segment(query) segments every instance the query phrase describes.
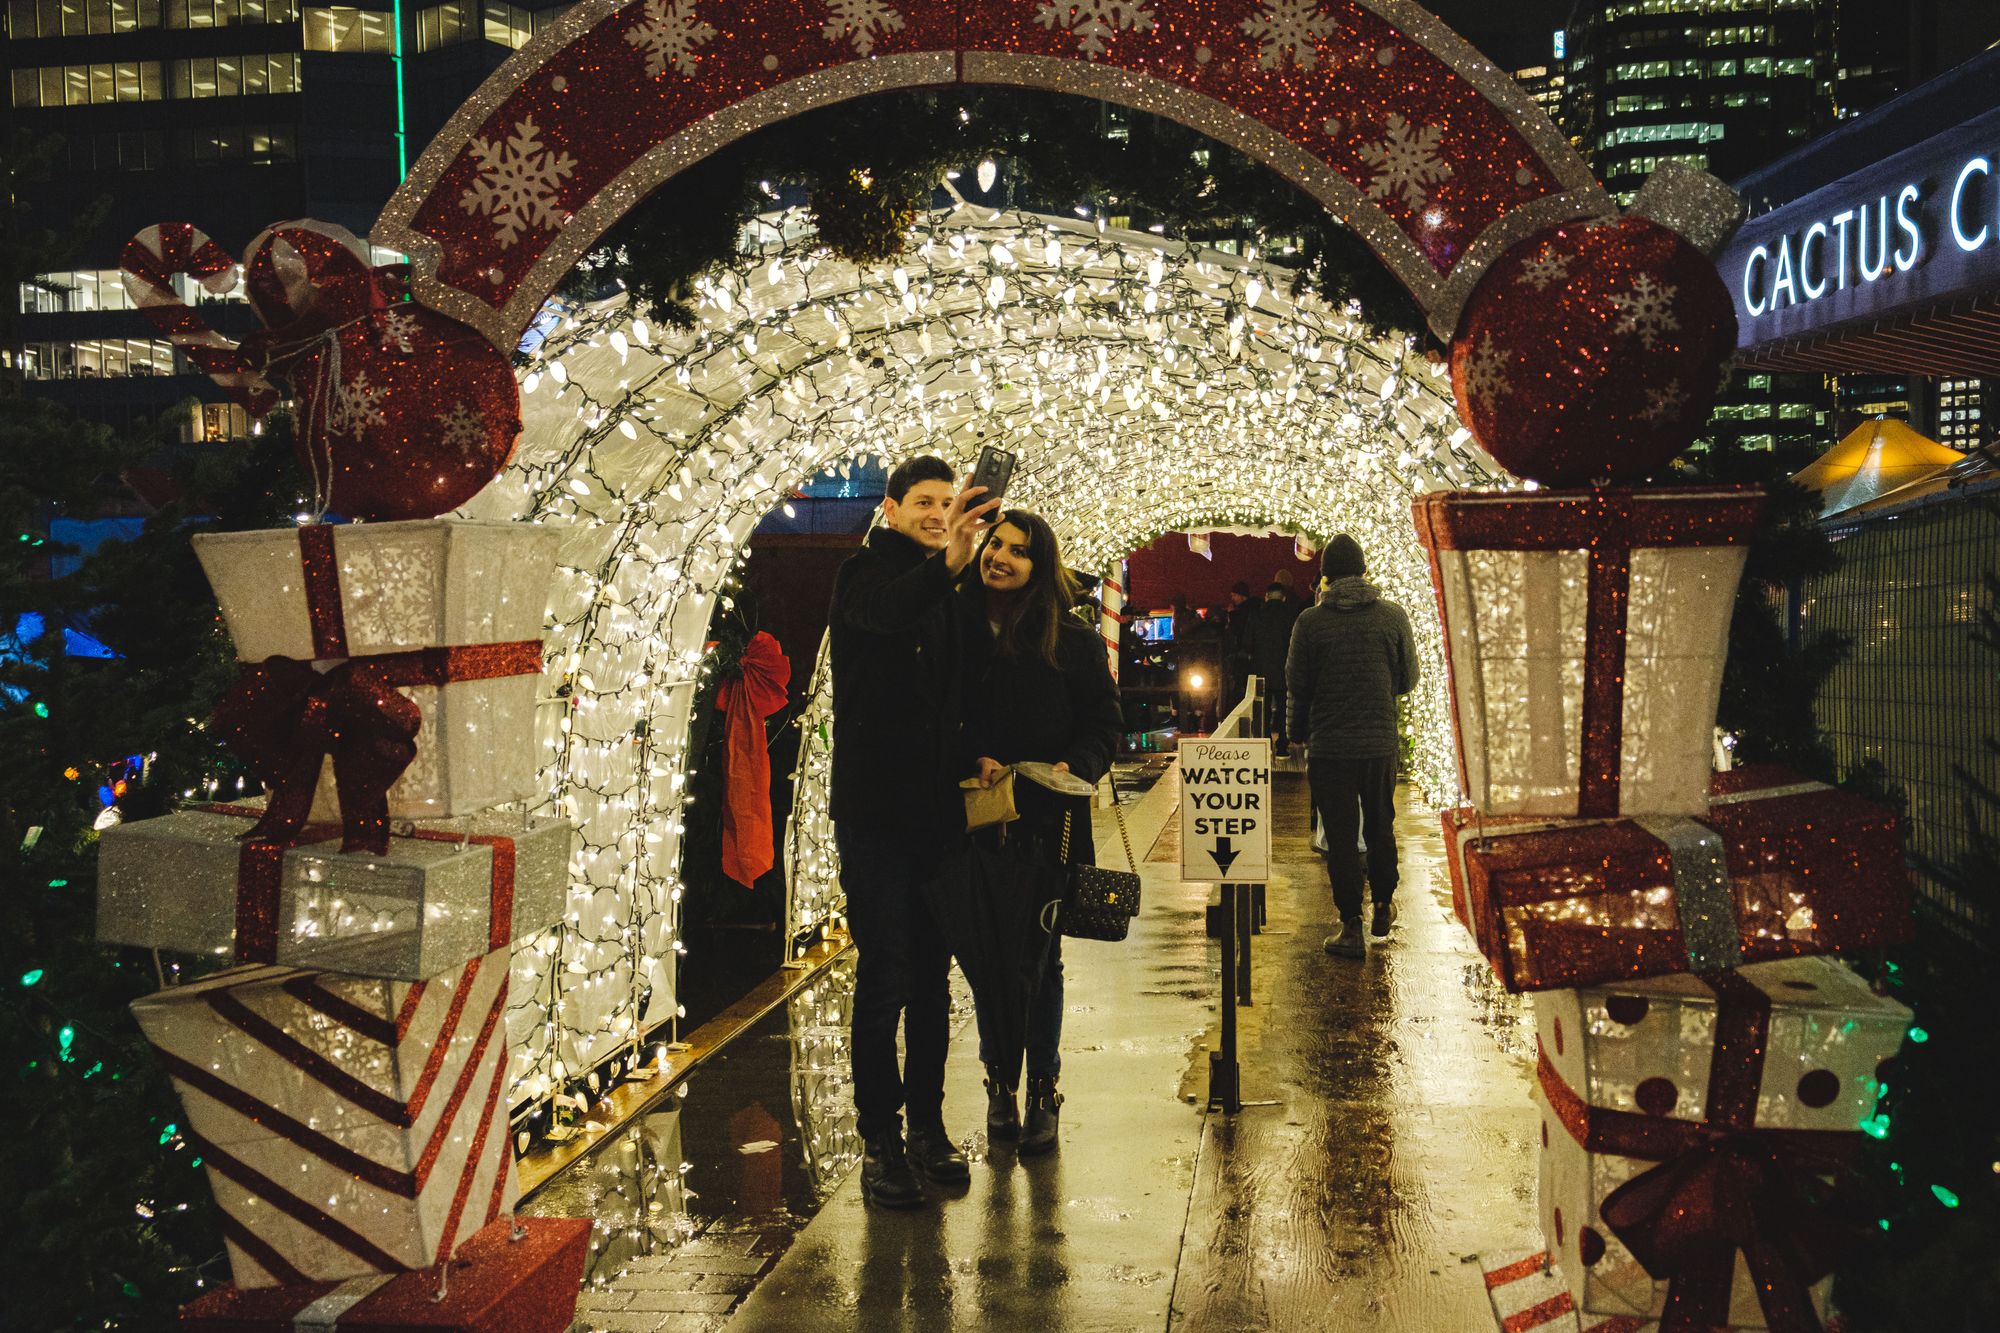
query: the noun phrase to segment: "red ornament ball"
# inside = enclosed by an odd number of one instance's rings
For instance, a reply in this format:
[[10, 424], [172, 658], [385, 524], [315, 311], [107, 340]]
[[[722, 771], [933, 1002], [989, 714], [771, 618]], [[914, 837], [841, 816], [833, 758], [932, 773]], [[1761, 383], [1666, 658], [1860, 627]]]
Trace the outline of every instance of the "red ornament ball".
[[1452, 380], [1461, 417], [1487, 453], [1516, 476], [1555, 486], [1634, 481], [1660, 469], [1687, 446], [1705, 423], [1737, 336], [1730, 297], [1711, 260], [1676, 232], [1637, 215], [1547, 227], [1503, 254], [1479, 281], [1466, 305], [1451, 355]]
[[299, 458], [332, 511], [348, 517], [381, 521], [433, 517], [463, 505], [504, 469], [522, 429], [518, 386], [507, 358], [480, 334], [455, 320], [412, 302], [377, 307], [339, 330], [332, 346], [322, 341], [286, 369], [299, 399]]

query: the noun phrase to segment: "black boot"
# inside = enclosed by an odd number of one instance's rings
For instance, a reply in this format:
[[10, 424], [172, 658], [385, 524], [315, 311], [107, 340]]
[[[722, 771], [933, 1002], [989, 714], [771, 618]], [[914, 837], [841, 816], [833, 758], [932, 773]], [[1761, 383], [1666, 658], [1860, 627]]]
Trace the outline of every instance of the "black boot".
[[908, 1137], [908, 1151], [911, 1162], [923, 1176], [940, 1185], [958, 1186], [969, 1183], [970, 1173], [966, 1158], [956, 1149], [943, 1125], [919, 1128], [913, 1124]]
[[989, 1065], [985, 1086], [988, 1098], [986, 1122], [989, 1140], [1014, 1140], [1020, 1136], [1021, 1124], [1015, 1098], [1015, 1089], [1001, 1074], [997, 1068]]
[[861, 1180], [864, 1199], [883, 1207], [903, 1209], [921, 1206], [925, 1201], [923, 1190], [906, 1152], [901, 1131], [900, 1127], [867, 1142], [861, 1168]]
[[1325, 938], [1323, 945], [1324, 952], [1337, 958], [1365, 958], [1366, 947], [1363, 941], [1360, 915], [1342, 918], [1340, 933]]
[[1056, 1149], [1058, 1139], [1059, 1109], [1064, 1099], [1056, 1088], [1056, 1080], [1051, 1077], [1029, 1077], [1028, 1082], [1025, 1123], [1017, 1151], [1024, 1156], [1040, 1155]]

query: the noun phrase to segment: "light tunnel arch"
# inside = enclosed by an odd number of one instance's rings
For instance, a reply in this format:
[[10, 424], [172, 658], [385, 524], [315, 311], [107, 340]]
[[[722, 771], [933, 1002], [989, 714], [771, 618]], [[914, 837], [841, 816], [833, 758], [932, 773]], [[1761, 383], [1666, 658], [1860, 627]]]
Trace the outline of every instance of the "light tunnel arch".
[[[536, 1098], [611, 1057], [674, 1012], [688, 716], [711, 616], [754, 525], [807, 477], [860, 455], [891, 459], [932, 451], [967, 465], [984, 429], [1022, 452], [1014, 496], [1051, 516], [1072, 564], [1099, 572], [1158, 533], [1193, 526], [1282, 524], [1322, 540], [1339, 529], [1360, 534], [1390, 592], [1417, 620], [1427, 662], [1417, 716], [1430, 744], [1423, 785], [1440, 796], [1451, 765], [1436, 617], [1408, 515], [1416, 490], [1495, 479], [1454, 418], [1447, 377], [1405, 339], [1373, 340], [1351, 312], [1284, 291], [1285, 271], [1138, 233], [1106, 232], [1078, 221], [961, 209], [924, 218], [903, 260], [869, 267], [838, 261], [776, 219], [772, 243], [703, 278], [693, 330], [650, 328], [617, 301], [563, 312], [522, 374], [527, 431], [511, 468], [464, 511], [468, 516], [553, 523], [568, 530], [551, 607], [550, 698], [541, 733], [549, 790], [583, 834], [565, 923], [518, 950], [508, 1029], [516, 1047], [515, 1100]], [[825, 820], [808, 795], [800, 818]]]

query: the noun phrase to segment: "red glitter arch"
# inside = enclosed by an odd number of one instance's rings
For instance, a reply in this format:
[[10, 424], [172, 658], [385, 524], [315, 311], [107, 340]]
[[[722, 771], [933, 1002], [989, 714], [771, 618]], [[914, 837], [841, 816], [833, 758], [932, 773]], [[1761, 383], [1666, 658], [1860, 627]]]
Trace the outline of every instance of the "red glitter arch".
[[893, 88], [958, 84], [1024, 86], [1089, 96], [1164, 115], [1238, 148], [1285, 176], [1357, 231], [1419, 302], [1438, 336], [1450, 339], [1468, 295], [1489, 264], [1510, 246], [1551, 222], [1613, 214], [1614, 205], [1557, 129], [1512, 80], [1411, 0], [815, 0], [584, 0], [508, 60], [445, 126], [384, 210], [371, 239], [413, 256], [416, 297], [509, 349], [558, 282], [620, 216], [663, 180], [746, 134], [809, 109]]

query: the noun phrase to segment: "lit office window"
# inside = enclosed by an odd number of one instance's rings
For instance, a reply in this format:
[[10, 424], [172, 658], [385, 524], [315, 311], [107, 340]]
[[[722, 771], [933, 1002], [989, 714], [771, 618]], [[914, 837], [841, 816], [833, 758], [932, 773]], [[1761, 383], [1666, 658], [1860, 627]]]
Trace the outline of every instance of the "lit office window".
[[395, 47], [392, 13], [344, 7], [308, 8], [304, 12], [304, 47], [310, 51], [344, 53], [393, 54]]
[[251, 94], [287, 94], [299, 92], [300, 55], [294, 51], [219, 57], [204, 57], [168, 62], [169, 95], [176, 98], [205, 98]]
[[159, 100], [163, 95], [159, 62], [109, 62], [101, 64], [15, 69], [12, 73], [11, 105], [17, 108], [77, 106], [108, 103]]
[[164, 0], [164, 26], [171, 28], [208, 28], [238, 26], [243, 24], [284, 23], [296, 22], [301, 14], [297, 0]]
[[47, 380], [171, 375], [177, 373], [174, 352], [170, 344], [160, 340], [113, 338], [61, 343], [31, 343], [24, 345], [21, 365], [27, 379]]
[[449, 3], [436, 5], [420, 10], [417, 15], [416, 36], [418, 52], [425, 52], [477, 38], [478, 34], [475, 22], [475, 0], [450, 0]]
[[534, 33], [534, 15], [530, 10], [503, 3], [499, 0], [483, 0], [483, 40], [514, 49], [520, 49]]

